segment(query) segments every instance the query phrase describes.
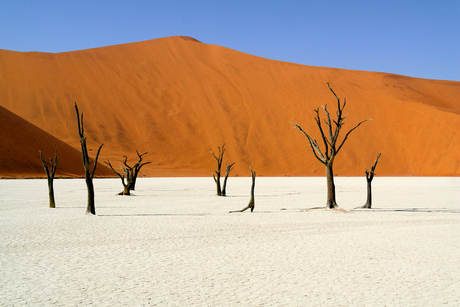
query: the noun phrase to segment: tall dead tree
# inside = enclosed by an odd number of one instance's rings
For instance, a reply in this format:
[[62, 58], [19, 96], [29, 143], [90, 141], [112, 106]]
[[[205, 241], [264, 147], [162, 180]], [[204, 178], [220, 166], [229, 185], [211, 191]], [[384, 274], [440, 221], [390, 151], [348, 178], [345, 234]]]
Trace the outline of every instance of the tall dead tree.
[[381, 153], [380, 152], [377, 156], [377, 157], [374, 164], [370, 169], [369, 172], [366, 167], [365, 170], [367, 185], [367, 199], [366, 203], [362, 206], [355, 209], [363, 208], [361, 209], [370, 209], [372, 205], [372, 194], [371, 183], [374, 177], [374, 174], [376, 166], [378, 162], [378, 160], [381, 155]]
[[[75, 103], [75, 107], [77, 118], [78, 126], [78, 130], [80, 138], [81, 147], [83, 164], [85, 172], [85, 181], [87, 186], [88, 194], [87, 213], [95, 215], [94, 187], [93, 182], [93, 178], [96, 170], [97, 162], [103, 143], [99, 147], [94, 161], [91, 161], [88, 155], [88, 151], [86, 142], [86, 138], [84, 135], [84, 131], [83, 112], [80, 113], [77, 106], [77, 103]], [[91, 164], [94, 163], [92, 170], [91, 169]]]
[[151, 163], [151, 161], [142, 163], [143, 159], [143, 156], [147, 154], [148, 152], [141, 154], [136, 150], [136, 152], [138, 156], [138, 161], [134, 164], [133, 168], [127, 164], [127, 156], [124, 156], [125, 158], [124, 164], [126, 168], [123, 169], [126, 174], [128, 182], [130, 182], [129, 187], [130, 190], [135, 190], [136, 181], [139, 173], [141, 169], [143, 166]]
[[[132, 177], [130, 177], [126, 178], [126, 183], [125, 180], [125, 176], [117, 172], [112, 166], [108, 158], [105, 162], [112, 170], [115, 174], [119, 176], [122, 182], [122, 184], [124, 188], [122, 192], [118, 193], [118, 195], [130, 195], [130, 185], [132, 182]], [[127, 173], [126, 169], [122, 167], [123, 171], [126, 173]]]
[[255, 181], [256, 175], [255, 171], [253, 171], [251, 167], [249, 167], [251, 172], [252, 179], [251, 194], [251, 198], [248, 205], [244, 208], [240, 210], [232, 211], [228, 212], [230, 213], [239, 212], [243, 212], [249, 209], [250, 209], [252, 213], [255, 207], [255, 197], [254, 199]]
[[212, 155], [216, 160], [217, 162], [217, 166], [216, 170], [212, 173], [214, 181], [215, 181], [217, 189], [217, 195], [220, 196], [226, 196], [226, 187], [228, 176], [233, 167], [234, 163], [227, 165], [227, 169], [223, 187], [222, 189], [221, 184], [221, 171], [222, 163], [224, 155], [226, 149], [224, 143], [222, 147], [218, 147], [219, 152], [217, 156], [211, 151], [210, 151]]
[[44, 160], [41, 151], [39, 151], [40, 155], [40, 158], [44, 168], [47, 178], [48, 187], [49, 191], [49, 207], [51, 208], [55, 208], [55, 204], [54, 191], [53, 182], [58, 162], [59, 162], [59, 157], [57, 157], [57, 146], [55, 149], [54, 160], [54, 162], [52, 158], [49, 158], [50, 162], [50, 164], [49, 169], [47, 164]]
[[327, 181], [327, 195], [326, 208], [331, 209], [339, 207], [336, 202], [334, 178], [333, 168], [333, 164], [337, 155], [342, 148], [350, 133], [363, 123], [369, 119], [364, 120], [360, 122], [345, 134], [344, 138], [339, 142], [338, 137], [347, 115], [343, 116], [343, 111], [346, 105], [346, 98], [342, 105], [340, 100], [327, 82], [326, 84], [336, 99], [337, 103], [337, 109], [336, 113], [337, 119], [331, 120], [330, 115], [327, 109], [327, 105], [322, 106], [328, 120], [323, 120], [326, 124], [326, 131], [324, 131], [319, 113], [319, 107], [315, 111], [316, 114], [315, 119], [320, 132], [324, 147], [322, 151], [316, 139], [312, 139], [298, 124], [294, 123], [296, 129], [302, 132], [308, 139], [310, 147], [312, 150], [315, 157], [325, 166]]

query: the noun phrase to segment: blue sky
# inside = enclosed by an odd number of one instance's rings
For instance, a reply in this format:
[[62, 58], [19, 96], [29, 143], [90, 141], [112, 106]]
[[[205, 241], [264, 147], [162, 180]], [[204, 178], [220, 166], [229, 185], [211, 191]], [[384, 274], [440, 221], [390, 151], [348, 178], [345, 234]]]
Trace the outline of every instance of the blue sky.
[[19, 51], [64, 52], [140, 41], [176, 35], [191, 36], [205, 43], [218, 45], [266, 58], [308, 65], [393, 73], [422, 78], [460, 81], [460, 0], [335, 1], [247, 0], [206, 1], [194, 0], [145, 1], [126, 0], [99, 1], [95, 0], [0, 0], [0, 49]]

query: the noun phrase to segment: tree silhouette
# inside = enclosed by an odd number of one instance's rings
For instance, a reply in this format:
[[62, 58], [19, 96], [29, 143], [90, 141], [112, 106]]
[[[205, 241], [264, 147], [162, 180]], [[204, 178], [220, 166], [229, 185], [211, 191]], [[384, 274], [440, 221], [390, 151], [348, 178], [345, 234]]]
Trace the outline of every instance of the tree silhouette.
[[243, 212], [249, 209], [253, 212], [255, 207], [255, 197], [254, 199], [255, 181], [256, 175], [255, 171], [253, 171], [251, 167], [249, 167], [251, 172], [252, 179], [251, 192], [251, 198], [248, 205], [244, 208], [240, 210], [232, 211], [228, 212], [230, 213], [239, 212]]
[[[103, 143], [99, 147], [94, 161], [89, 160], [88, 151], [86, 141], [86, 137], [84, 136], [84, 132], [83, 111], [80, 116], [76, 101], [75, 103], [75, 107], [77, 118], [78, 126], [78, 130], [80, 138], [81, 147], [82, 153], [83, 164], [85, 172], [85, 181], [87, 186], [88, 194], [87, 213], [95, 215], [95, 207], [94, 192], [93, 177], [95, 173], [98, 159]], [[94, 162], [93, 169], [90, 169], [91, 165]]]
[[363, 208], [361, 209], [370, 209], [372, 205], [372, 194], [371, 183], [374, 177], [374, 174], [376, 166], [378, 162], [378, 160], [381, 155], [381, 153], [380, 152], [377, 156], [377, 157], [374, 164], [370, 169], [369, 172], [366, 167], [365, 170], [367, 185], [367, 199], [366, 203], [362, 206], [355, 209]]
[[327, 120], [323, 120], [328, 128], [325, 133], [319, 113], [319, 106], [315, 111], [316, 114], [315, 119], [320, 132], [324, 147], [322, 151], [316, 139], [312, 139], [309, 134], [304, 131], [298, 124], [294, 123], [296, 129], [302, 132], [308, 139], [310, 147], [316, 159], [317, 159], [325, 166], [327, 181], [327, 195], [326, 208], [331, 209], [339, 207], [336, 202], [335, 191], [333, 164], [338, 153], [339, 153], [348, 137], [356, 128], [369, 119], [364, 120], [360, 122], [346, 133], [343, 139], [339, 142], [339, 135], [347, 115], [343, 116], [343, 111], [346, 105], [346, 98], [342, 105], [340, 100], [330, 86], [327, 82], [328, 87], [336, 99], [337, 103], [336, 119], [332, 121], [326, 105], [322, 107], [326, 116]]
[[53, 182], [58, 162], [59, 162], [59, 157], [57, 157], [57, 146], [55, 149], [54, 160], [54, 162], [52, 158], [49, 158], [50, 162], [50, 165], [48, 169], [48, 166], [44, 160], [41, 151], [39, 151], [40, 155], [40, 158], [44, 168], [47, 178], [48, 187], [49, 191], [49, 207], [51, 208], [55, 208], [55, 204], [54, 191]]
[[213, 178], [216, 184], [217, 190], [217, 195], [220, 196], [226, 196], [226, 187], [227, 181], [229, 174], [233, 167], [234, 163], [231, 164], [226, 166], [226, 173], [224, 181], [223, 187], [221, 187], [221, 171], [222, 163], [224, 155], [226, 149], [224, 143], [223, 146], [218, 148], [219, 151], [217, 157], [210, 149], [211, 155], [215, 158], [217, 163], [217, 167], [213, 174]]

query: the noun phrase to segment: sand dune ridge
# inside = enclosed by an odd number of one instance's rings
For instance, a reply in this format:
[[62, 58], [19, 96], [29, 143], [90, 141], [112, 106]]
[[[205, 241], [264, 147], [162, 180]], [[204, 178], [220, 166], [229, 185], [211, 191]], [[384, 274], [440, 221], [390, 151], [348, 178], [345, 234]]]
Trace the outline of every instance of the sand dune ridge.
[[[353, 133], [336, 160], [335, 172], [340, 176], [364, 175], [364, 168], [372, 164], [378, 152], [383, 152], [376, 173], [388, 176], [460, 176], [460, 161], [458, 157], [460, 142], [460, 82], [421, 79], [382, 73], [307, 66], [261, 58], [218, 46], [205, 44], [188, 37], [168, 37], [143, 42], [55, 54], [35, 52], [27, 53], [0, 50], [0, 105], [6, 109], [78, 150], [79, 144], [73, 103], [77, 102], [85, 117], [85, 130], [93, 147], [105, 143], [100, 160], [109, 159], [116, 164], [121, 163], [123, 154], [135, 160], [135, 150], [149, 153], [146, 158], [153, 162], [142, 170], [144, 176], [209, 176], [214, 169], [214, 160], [209, 152], [226, 143], [228, 162], [236, 162], [233, 175], [249, 176], [249, 164], [262, 176], [315, 176], [324, 174], [323, 168], [311, 153], [306, 140], [289, 122], [295, 122], [318, 139], [313, 110], [325, 103], [333, 115], [334, 98], [325, 85], [329, 82], [339, 98], [347, 98], [345, 131], [367, 117], [372, 119]], [[18, 175], [25, 171], [17, 168]]]

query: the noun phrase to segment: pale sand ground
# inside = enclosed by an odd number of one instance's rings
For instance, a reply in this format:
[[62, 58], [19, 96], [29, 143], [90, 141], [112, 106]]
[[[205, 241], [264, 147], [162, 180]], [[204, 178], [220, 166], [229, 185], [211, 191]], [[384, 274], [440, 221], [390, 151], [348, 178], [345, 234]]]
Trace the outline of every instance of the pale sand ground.
[[[0, 306], [313, 306], [460, 306], [460, 178], [374, 178], [374, 211], [357, 210], [347, 213], [316, 210], [307, 212], [298, 209], [322, 205], [325, 201], [325, 178], [256, 178], [256, 212], [231, 213], [227, 211], [243, 208], [249, 200], [250, 178], [229, 178], [227, 198], [214, 196], [213, 178], [164, 178], [140, 179], [135, 196], [125, 197], [114, 195], [122, 189], [118, 179], [95, 179], [97, 216], [85, 216], [86, 188], [83, 179], [55, 180], [57, 209], [48, 209], [46, 180], [0, 180]], [[336, 178], [339, 205], [348, 210], [365, 202], [365, 178]]]

